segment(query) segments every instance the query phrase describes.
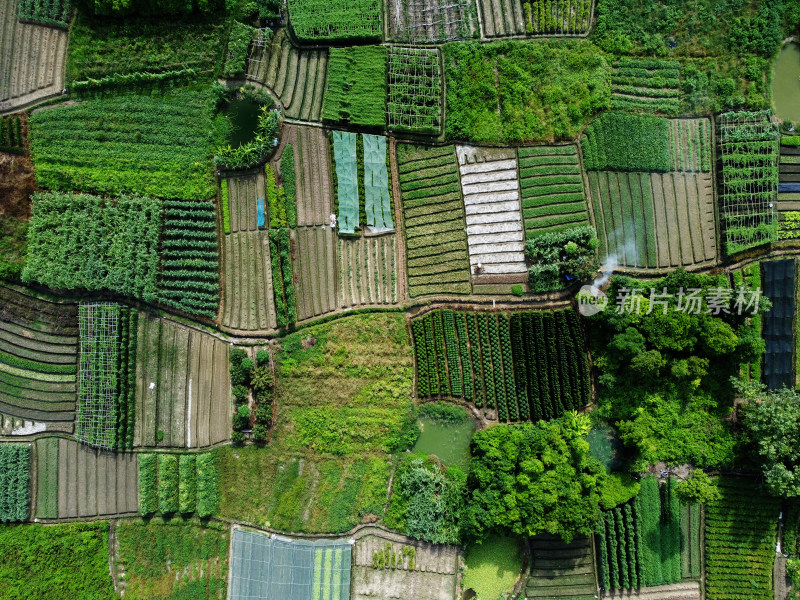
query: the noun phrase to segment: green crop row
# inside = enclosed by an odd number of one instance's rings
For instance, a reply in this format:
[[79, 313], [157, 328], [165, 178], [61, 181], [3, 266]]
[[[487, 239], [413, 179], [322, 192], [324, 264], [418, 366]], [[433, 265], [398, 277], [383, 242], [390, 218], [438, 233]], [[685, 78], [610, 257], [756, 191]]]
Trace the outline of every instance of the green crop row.
[[589, 170], [611, 170], [657, 172], [666, 172], [670, 170], [669, 140], [669, 121], [665, 118], [648, 115], [627, 114], [619, 112], [605, 112], [588, 126], [582, 141], [585, 167]]
[[31, 468], [30, 445], [26, 444], [13, 444], [5, 443], [0, 445], [0, 522], [18, 522], [27, 521], [30, 513], [30, 472]]
[[12, 153], [25, 153], [21, 128], [21, 120], [19, 116], [5, 116], [0, 119], [0, 151]]
[[281, 158], [280, 169], [283, 185], [286, 209], [286, 217], [288, 227], [293, 228], [297, 227], [297, 193], [295, 168], [294, 159], [294, 150], [292, 144], [287, 144], [284, 148], [283, 153]]
[[[381, 46], [361, 46], [344, 48], [330, 48], [328, 67], [328, 77], [324, 96], [323, 113], [323, 120], [329, 123], [345, 124], [382, 129], [386, 126], [386, 108], [387, 86], [386, 78], [388, 50]], [[347, 2], [351, 5], [357, 5], [357, 2]]]
[[219, 476], [214, 457], [211, 453], [193, 454], [160, 454], [139, 454], [139, 510], [142, 515], [163, 514], [191, 514], [196, 512], [202, 519], [208, 517], [219, 511]]
[[290, 0], [288, 5], [290, 25], [297, 38], [303, 42], [336, 41], [380, 41], [383, 28], [382, 23], [382, 3], [378, 0], [336, 0], [332, 2], [327, 0]]
[[229, 196], [227, 179], [222, 179], [221, 184], [221, 203], [223, 219], [223, 230], [225, 234], [231, 234], [230, 223]]
[[587, 31], [589, 27], [592, 8], [592, 0], [532, 0], [523, 0], [522, 6], [526, 33], [535, 35], [539, 34], [580, 33]]
[[121, 307], [120, 312], [117, 360], [118, 384], [117, 407], [117, 423], [116, 448], [133, 448], [135, 421], [136, 364], [137, 347], [138, 311], [126, 307]]
[[295, 293], [294, 289], [292, 263], [290, 255], [291, 250], [290, 233], [289, 228], [269, 229], [270, 252], [275, 303], [278, 326], [284, 327], [297, 321]]
[[42, 0], [18, 0], [17, 7], [17, 17], [21, 22], [25, 22], [66, 29], [68, 28], [72, 13], [72, 6], [70, 0], [49, 0], [46, 2]]

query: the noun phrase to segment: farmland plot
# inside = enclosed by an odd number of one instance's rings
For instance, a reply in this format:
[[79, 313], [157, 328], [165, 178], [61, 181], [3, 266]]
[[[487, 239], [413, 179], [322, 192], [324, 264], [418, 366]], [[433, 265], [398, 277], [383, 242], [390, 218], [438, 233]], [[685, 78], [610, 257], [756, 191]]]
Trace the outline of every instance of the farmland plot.
[[409, 293], [412, 297], [428, 294], [456, 293], [467, 294], [471, 292], [467, 239], [465, 231], [464, 211], [460, 193], [457, 162], [452, 146], [434, 147], [399, 145], [397, 153], [405, 231], [407, 271]]
[[576, 539], [568, 544], [555, 536], [539, 535], [528, 540], [531, 562], [524, 585], [525, 595], [527, 599], [544, 598], [550, 599], [559, 598], [586, 598], [594, 596], [596, 592], [595, 581], [595, 565], [591, 538]]
[[[417, 600], [449, 600], [454, 597], [458, 567], [458, 550], [454, 547], [409, 540], [403, 543], [393, 542], [380, 536], [368, 535], [357, 540], [353, 550], [352, 583], [352, 600], [367, 600], [387, 597], [387, 593], [400, 598], [413, 598]], [[384, 556], [394, 554], [398, 563], [397, 567], [389, 568], [388, 564], [382, 568], [376, 564], [376, 558], [382, 552]]]
[[60, 93], [64, 85], [64, 66], [67, 48], [68, 32], [62, 29], [37, 25], [19, 23], [17, 19], [17, 0], [0, 0], [0, 111], [6, 111], [19, 106]]
[[228, 345], [210, 335], [140, 311], [139, 319], [137, 353], [135, 446], [147, 446], [192, 448], [209, 446], [228, 440], [231, 429], [230, 380], [228, 369]]
[[138, 457], [136, 453], [113, 453], [87, 447], [74, 441], [64, 439], [42, 438], [36, 441], [36, 474], [37, 486], [35, 515], [42, 518], [84, 518], [107, 515], [134, 514], [138, 509]]
[[397, 300], [396, 238], [392, 235], [375, 237], [363, 237], [356, 239], [339, 239], [338, 244], [339, 264], [338, 303], [341, 308], [346, 308], [364, 305], [395, 304]]
[[293, 231], [297, 250], [297, 258], [293, 266], [297, 279], [297, 319], [302, 320], [330, 312], [337, 308], [337, 237], [334, 230], [329, 227], [321, 226], [317, 227], [300, 227]]
[[679, 113], [681, 96], [680, 85], [680, 77], [681, 67], [680, 62], [654, 59], [620, 59], [613, 64], [611, 108], [634, 112], [659, 113], [673, 116]]
[[297, 211], [297, 225], [302, 226], [328, 225], [333, 211], [333, 198], [331, 188], [331, 161], [329, 155], [329, 144], [327, 136], [321, 128], [283, 124], [282, 144], [292, 144], [294, 151], [294, 159], [296, 179]]
[[247, 79], [261, 83], [272, 90], [280, 100], [287, 117], [303, 121], [320, 122], [323, 100], [327, 76], [328, 58], [328, 49], [315, 50], [301, 49], [293, 46], [285, 30], [281, 28], [265, 48], [254, 48], [252, 57], [248, 60]]
[[443, 110], [441, 60], [439, 49], [391, 46], [389, 54], [389, 77], [387, 111], [388, 127], [390, 131], [407, 132], [436, 135], [440, 131]]
[[778, 212], [781, 213], [800, 210], [800, 175], [800, 147], [781, 145], [780, 150], [779, 182], [778, 186], [777, 207]]
[[267, 231], [243, 231], [223, 236], [223, 266], [222, 273], [224, 284], [220, 319], [222, 324], [227, 327], [240, 330], [263, 330], [273, 328], [277, 325], [273, 287], [270, 246]]
[[430, 43], [450, 41], [475, 37], [479, 35], [478, 15], [475, 0], [458, 0], [454, 2], [443, 0], [395, 0], [389, 4], [388, 37], [396, 41], [411, 43]]
[[[19, 433], [49, 430], [72, 432], [75, 418], [75, 406], [77, 395], [76, 373], [78, 356], [78, 332], [77, 305], [46, 300], [9, 287], [0, 286], [0, 414], [5, 415], [6, 431], [19, 430]], [[21, 425], [15, 419], [24, 421]]]
[[542, 146], [518, 149], [522, 208], [526, 237], [531, 238], [544, 233], [555, 232], [589, 223], [588, 209], [576, 146], [572, 145], [563, 146]]
[[594, 4], [592, 0], [500, 0], [480, 0], [479, 4], [483, 19], [484, 35], [490, 38], [505, 37], [519, 35], [578, 35], [587, 32], [593, 19]]
[[601, 171], [588, 174], [594, 214], [601, 245], [601, 256], [615, 255], [620, 264], [631, 267], [665, 267], [703, 263], [714, 260], [716, 256], [716, 237], [711, 174], [704, 173], [628, 173]]
[[796, 307], [795, 289], [796, 263], [794, 259], [762, 262], [761, 266], [763, 277], [763, 294], [772, 301], [772, 309], [762, 317], [763, 327], [763, 336], [766, 343], [766, 350], [763, 360], [763, 379], [769, 389], [776, 390], [785, 386], [791, 388], [795, 379], [793, 371], [794, 361], [794, 326]]
[[258, 229], [257, 205], [259, 198], [265, 198], [265, 184], [263, 172], [259, 169], [258, 171], [239, 174], [232, 174], [226, 177], [228, 196], [228, 204], [230, 231], [225, 233], [237, 233], [241, 231], [254, 231]]
[[456, 146], [465, 208], [470, 261], [474, 283], [511, 283], [527, 281], [527, 269], [524, 258], [524, 248], [516, 154], [513, 150], [483, 149], [466, 146]]
[[670, 171], [687, 172], [711, 172], [711, 122], [707, 119], [670, 119], [669, 141], [671, 164]]

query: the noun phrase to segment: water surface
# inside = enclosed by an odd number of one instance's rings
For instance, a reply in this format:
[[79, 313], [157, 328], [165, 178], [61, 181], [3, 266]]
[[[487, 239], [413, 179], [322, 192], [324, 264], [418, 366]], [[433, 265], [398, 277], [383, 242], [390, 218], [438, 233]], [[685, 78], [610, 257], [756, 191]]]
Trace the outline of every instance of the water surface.
[[782, 120], [800, 123], [800, 46], [796, 43], [788, 43], [783, 46], [774, 65], [772, 86], [773, 94], [773, 103], [776, 115]]

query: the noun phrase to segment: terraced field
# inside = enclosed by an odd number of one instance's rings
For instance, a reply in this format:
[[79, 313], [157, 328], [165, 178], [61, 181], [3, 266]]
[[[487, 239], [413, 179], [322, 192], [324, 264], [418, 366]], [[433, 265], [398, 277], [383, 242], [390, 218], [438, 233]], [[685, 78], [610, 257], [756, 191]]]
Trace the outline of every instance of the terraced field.
[[576, 145], [565, 145], [563, 146], [542, 146], [518, 149], [521, 196], [525, 232], [527, 239], [546, 233], [559, 231], [572, 227], [589, 224], [588, 210]]
[[406, 257], [408, 287], [410, 296], [448, 293], [467, 294], [471, 291], [467, 241], [463, 208], [458, 177], [458, 163], [452, 146], [435, 147], [399, 145], [397, 155], [407, 253]]
[[224, 236], [222, 242], [223, 265], [222, 269], [223, 285], [223, 299], [221, 305], [220, 320], [224, 326], [240, 330], [263, 330], [276, 327], [277, 323], [275, 310], [269, 242], [266, 231], [243, 231]]
[[524, 235], [521, 216], [520, 199], [516, 154], [513, 150], [477, 148], [468, 146], [457, 146], [456, 150], [458, 158], [465, 209], [470, 260], [474, 283], [514, 283], [527, 281], [527, 269], [524, 259]]
[[595, 220], [601, 244], [601, 257], [616, 255], [619, 264], [631, 267], [664, 267], [696, 264], [714, 260], [716, 256], [716, 233], [713, 200], [712, 179], [710, 173], [647, 173], [589, 172], [588, 176]]
[[61, 519], [130, 514], [138, 512], [138, 456], [134, 453], [114, 453], [97, 450], [67, 439], [41, 438], [35, 442], [37, 488], [36, 492], [35, 515], [40, 518], [57, 518]]
[[376, 237], [363, 237], [356, 239], [338, 239], [339, 267], [338, 301], [340, 307], [345, 308], [370, 305], [393, 304], [397, 303], [397, 251], [395, 234]]
[[479, 34], [479, 25], [476, 5], [474, 0], [395, 0], [389, 3], [388, 37], [395, 41], [413, 43], [431, 43], [473, 38]]
[[15, 107], [19, 107], [36, 100], [60, 93], [64, 85], [64, 65], [66, 57], [68, 34], [65, 30], [37, 25], [19, 23], [17, 19], [17, 0], [0, 0], [0, 112], [7, 111]]
[[327, 74], [328, 50], [302, 50], [292, 45], [284, 29], [280, 29], [266, 48], [257, 51], [248, 62], [247, 78], [261, 83], [272, 90], [280, 100], [289, 118], [305, 121], [321, 121], [322, 103]]
[[231, 427], [230, 377], [228, 370], [228, 345], [210, 335], [144, 312], [139, 312], [137, 349], [135, 446], [192, 448], [205, 447], [226, 441], [230, 437]]
[[281, 144], [291, 143], [294, 149], [298, 226], [327, 225], [330, 221], [330, 215], [334, 212], [331, 182], [331, 161], [329, 155], [329, 144], [327, 136], [321, 128], [284, 124]]
[[[385, 597], [385, 590], [396, 590], [400, 598], [412, 598], [416, 600], [450, 600], [455, 596], [458, 554], [455, 547], [431, 544], [424, 542], [402, 543], [395, 540], [396, 536], [383, 537], [372, 535], [368, 535], [357, 540], [353, 550], [352, 581], [351, 600], [371, 600]], [[402, 555], [403, 548], [414, 548], [414, 570], [410, 569], [408, 558], [404, 558], [402, 568], [382, 569], [374, 567], [373, 557], [375, 553], [387, 549], [387, 543], [390, 552]]]
[[293, 267], [296, 277], [297, 316], [299, 320], [306, 319], [333, 311], [337, 306], [337, 237], [335, 231], [329, 227], [320, 226], [316, 227], [300, 227], [293, 232], [297, 250], [297, 257]]
[[39, 431], [45, 429], [72, 432], [74, 419], [77, 389], [76, 378], [78, 343], [77, 305], [45, 300], [10, 287], [0, 286], [0, 415], [32, 422], [27, 426]]
[[595, 570], [592, 538], [577, 539], [568, 545], [555, 536], [539, 535], [529, 540], [531, 563], [524, 586], [525, 596], [530, 599], [537, 598], [590, 598], [596, 596]]
[[228, 196], [228, 205], [230, 232], [235, 233], [242, 231], [256, 231], [258, 222], [257, 213], [257, 202], [259, 198], [265, 198], [265, 184], [263, 171], [259, 169], [258, 171], [253, 171], [241, 174], [236, 174], [226, 177]]

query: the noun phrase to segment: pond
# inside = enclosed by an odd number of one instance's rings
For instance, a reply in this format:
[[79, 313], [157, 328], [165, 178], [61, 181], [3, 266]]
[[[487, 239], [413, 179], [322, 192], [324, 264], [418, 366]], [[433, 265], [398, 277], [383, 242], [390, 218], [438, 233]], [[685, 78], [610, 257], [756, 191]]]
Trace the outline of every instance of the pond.
[[586, 437], [590, 447], [590, 453], [597, 459], [610, 471], [621, 468], [622, 462], [619, 456], [621, 449], [621, 445], [613, 429], [606, 424], [601, 424], [594, 427]]
[[260, 107], [258, 103], [248, 100], [239, 100], [235, 99], [228, 102], [222, 111], [231, 121], [232, 127], [228, 142], [231, 146], [235, 148], [248, 143], [254, 139], [257, 130]]
[[437, 456], [446, 466], [457, 466], [467, 471], [470, 456], [469, 449], [470, 441], [475, 429], [475, 423], [471, 417], [459, 422], [444, 422], [424, 415], [419, 421], [421, 425], [422, 432], [412, 451]]
[[788, 43], [783, 46], [774, 65], [772, 86], [773, 94], [773, 103], [776, 115], [784, 121], [800, 122], [800, 46], [796, 43]]

